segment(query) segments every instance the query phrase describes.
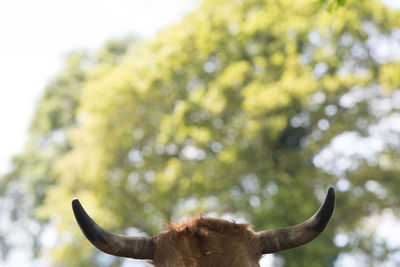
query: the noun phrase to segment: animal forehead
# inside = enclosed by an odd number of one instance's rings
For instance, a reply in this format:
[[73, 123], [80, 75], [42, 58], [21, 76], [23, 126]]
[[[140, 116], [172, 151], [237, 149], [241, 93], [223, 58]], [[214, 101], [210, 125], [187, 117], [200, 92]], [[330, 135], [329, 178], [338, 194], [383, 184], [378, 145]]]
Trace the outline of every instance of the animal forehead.
[[224, 251], [233, 251], [246, 253], [250, 250], [251, 254], [258, 255], [259, 253], [259, 243], [255, 236], [254, 232], [250, 229], [250, 225], [246, 224], [239, 224], [225, 220], [210, 218], [198, 218], [179, 224], [169, 223], [167, 226], [168, 232], [166, 233], [168, 237], [167, 239], [174, 244], [169, 244], [175, 247], [180, 251], [185, 248], [191, 248], [192, 252], [197, 249], [201, 250], [203, 255], [210, 254], [224, 254]]
[[261, 256], [261, 248], [258, 240], [248, 224], [238, 224], [224, 220], [208, 218], [198, 218], [180, 224], [168, 223], [166, 226], [168, 231], [158, 236], [156, 244], [155, 261], [157, 263], [168, 261], [168, 265], [181, 266], [179, 262], [184, 262], [183, 266], [258, 266], [258, 262]]
[[220, 219], [209, 218], [205, 218], [199, 217], [201, 218], [197, 218], [178, 224], [169, 222], [166, 225], [167, 230], [178, 233], [195, 234], [204, 233], [208, 231], [216, 232], [222, 234], [228, 233], [231, 234], [238, 234], [248, 232], [251, 228], [249, 224], [239, 224], [232, 222]]

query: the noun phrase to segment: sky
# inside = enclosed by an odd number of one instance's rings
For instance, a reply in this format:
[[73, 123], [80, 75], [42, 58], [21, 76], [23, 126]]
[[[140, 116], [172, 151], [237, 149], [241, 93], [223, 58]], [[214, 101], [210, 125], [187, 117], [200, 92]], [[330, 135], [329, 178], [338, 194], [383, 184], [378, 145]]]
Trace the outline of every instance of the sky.
[[[9, 169], [11, 156], [23, 150], [27, 137], [27, 130], [38, 100], [46, 85], [61, 67], [67, 54], [71, 51], [79, 49], [89, 49], [93, 50], [100, 47], [104, 41], [110, 39], [121, 38], [131, 34], [147, 38], [155, 36], [158, 30], [168, 25], [179, 23], [184, 14], [199, 4], [199, 0], [87, 0], [83, 1], [75, 0], [0, 0], [0, 124], [2, 128], [0, 132], [0, 177]], [[383, 2], [395, 8], [400, 8], [400, 0], [383, 0]], [[22, 266], [20, 261], [13, 259], [7, 266]]]
[[[106, 40], [126, 37], [128, 35], [136, 35], [146, 38], [150, 38], [156, 35], [157, 31], [169, 25], [178, 23], [187, 12], [200, 3], [196, 0], [87, 0], [83, 1], [75, 0], [0, 0], [0, 125], [2, 125], [0, 133], [0, 178], [9, 169], [11, 157], [19, 152], [22, 152], [28, 136], [27, 131], [39, 98], [47, 84], [63, 65], [66, 55], [73, 50], [82, 49], [98, 49]], [[7, 263], [1, 263], [4, 267], [25, 266], [46, 266], [41, 262], [31, 262], [30, 257], [30, 251], [22, 246], [11, 253]]]
[[45, 86], [62, 66], [65, 56], [71, 51], [78, 49], [97, 49], [105, 40], [124, 37], [130, 34], [150, 38], [156, 34], [158, 30], [168, 25], [177, 23], [187, 12], [195, 7], [198, 1], [194, 0], [87, 0], [83, 1], [75, 0], [37, 0], [33, 1], [23, 0], [0, 0], [0, 123], [3, 127], [0, 133], [0, 174], [6, 173], [11, 156], [22, 150], [27, 137], [27, 129], [38, 100]]

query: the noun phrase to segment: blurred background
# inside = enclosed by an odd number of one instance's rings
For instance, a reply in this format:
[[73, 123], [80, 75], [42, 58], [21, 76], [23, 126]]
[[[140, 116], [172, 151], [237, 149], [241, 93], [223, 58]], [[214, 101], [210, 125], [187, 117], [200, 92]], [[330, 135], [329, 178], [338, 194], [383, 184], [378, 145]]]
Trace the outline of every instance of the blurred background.
[[260, 261], [262, 266], [307, 266], [400, 266], [400, 2], [393, 0], [326, 0], [251, 0], [247, 1], [209, 0], [153, 0], [81, 1], [0, 1], [0, 122], [3, 126], [0, 135], [0, 266], [150, 266], [145, 262], [112, 257], [96, 251], [81, 233], [74, 219], [70, 203], [77, 196], [95, 220], [105, 228], [118, 233], [141, 235], [154, 235], [162, 231], [165, 220], [180, 221], [199, 214], [250, 223], [256, 231], [296, 224], [306, 219], [316, 211], [331, 184], [337, 189], [336, 208], [331, 222], [321, 236], [306, 246], [266, 256]]

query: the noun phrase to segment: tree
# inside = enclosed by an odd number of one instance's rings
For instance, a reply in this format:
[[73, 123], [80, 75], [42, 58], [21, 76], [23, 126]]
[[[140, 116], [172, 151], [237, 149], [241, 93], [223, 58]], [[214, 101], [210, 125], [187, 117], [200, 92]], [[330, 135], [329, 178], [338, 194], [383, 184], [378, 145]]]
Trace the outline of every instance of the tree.
[[329, 8], [331, 8], [335, 6], [341, 6], [341, 7], [345, 5], [346, 4], [346, 0], [319, 0], [319, 3], [322, 5], [324, 5], [328, 7]]
[[[52, 169], [55, 161], [71, 149], [69, 134], [70, 129], [77, 124], [76, 114], [80, 101], [83, 84], [87, 78], [89, 70], [99, 63], [106, 64], [116, 64], [127, 47], [133, 41], [132, 37], [123, 40], [107, 42], [95, 58], [90, 57], [87, 52], [73, 52], [68, 55], [64, 66], [46, 88], [39, 102], [35, 115], [32, 120], [29, 132], [30, 136], [23, 153], [14, 157], [12, 171], [5, 175], [0, 181], [0, 187], [2, 218], [8, 218], [6, 225], [12, 225], [20, 232], [24, 234], [31, 245], [34, 257], [38, 257], [41, 247], [40, 238], [47, 225], [48, 220], [42, 220], [37, 217], [35, 209], [43, 204], [48, 186], [56, 182]], [[15, 246], [9, 235], [10, 231], [0, 232], [2, 258], [6, 257], [8, 252]]]
[[[398, 131], [389, 128], [392, 139], [383, 140], [374, 135], [374, 130], [387, 120], [396, 118], [399, 107], [395, 99], [399, 94], [399, 59], [389, 52], [383, 53], [379, 45], [394, 45], [399, 35], [400, 15], [376, 1], [347, 1], [346, 7], [331, 13], [320, 11], [313, 1], [231, 1], [203, 1], [200, 8], [187, 16], [181, 24], [163, 30], [154, 40], [133, 42], [124, 47], [115, 61], [115, 50], [110, 50], [112, 60], [98, 60], [86, 71], [72, 116], [60, 111], [75, 123], [64, 126], [68, 148], [48, 162], [52, 178], [45, 178], [44, 196], [35, 205], [34, 217], [49, 221], [58, 227], [60, 238], [52, 252], [55, 264], [78, 266], [120, 264], [120, 259], [108, 259], [106, 264], [85, 240], [75, 225], [69, 204], [72, 197], [79, 197], [96, 220], [106, 228], [119, 232], [132, 232], [131, 225], [149, 234], [157, 234], [166, 219], [174, 221], [200, 213], [250, 221], [256, 230], [279, 227], [300, 222], [314, 211], [329, 184], [337, 184], [339, 189], [337, 207], [332, 221], [322, 236], [307, 246], [280, 253], [279, 257], [286, 266], [297, 266], [299, 262], [311, 266], [332, 266], [342, 253], [362, 251], [371, 265], [389, 260], [395, 251], [372, 233], [360, 231], [366, 218], [390, 208], [398, 212], [400, 188], [395, 178], [400, 170], [394, 163], [399, 156]], [[348, 152], [336, 144], [342, 139], [361, 143], [367, 150]], [[338, 235], [346, 235], [350, 241], [332, 244]], [[42, 136], [56, 132], [57, 127], [47, 127]], [[38, 114], [48, 106], [40, 103]], [[60, 109], [58, 104], [49, 115]], [[23, 168], [24, 161], [16, 169]]]

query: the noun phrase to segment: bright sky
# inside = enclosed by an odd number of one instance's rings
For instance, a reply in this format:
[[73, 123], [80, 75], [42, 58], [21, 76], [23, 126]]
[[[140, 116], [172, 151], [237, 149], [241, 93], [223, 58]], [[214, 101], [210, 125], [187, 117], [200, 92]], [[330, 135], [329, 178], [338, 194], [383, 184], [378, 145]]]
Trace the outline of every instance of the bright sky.
[[0, 1], [0, 123], [2, 130], [0, 134], [0, 174], [4, 173], [7, 169], [10, 157], [21, 150], [27, 137], [26, 131], [35, 108], [36, 103], [46, 84], [62, 66], [65, 55], [74, 49], [87, 48], [96, 49], [107, 39], [124, 37], [129, 34], [136, 34], [146, 37], [153, 37], [159, 29], [167, 25], [179, 22], [183, 15], [193, 8], [198, 1], [194, 0], [89, 0], [82, 1], [76, 0], [63, 1], [59, 0], [8, 0]]
[[[27, 131], [36, 103], [46, 84], [57, 72], [62, 65], [65, 55], [72, 50], [85, 48], [94, 49], [100, 46], [107, 39], [123, 37], [129, 34], [135, 34], [145, 37], [153, 37], [161, 27], [179, 22], [182, 16], [197, 5], [199, 0], [87, 0], [83, 1], [75, 0], [0, 0], [0, 123], [1, 127], [0, 136], [0, 178], [8, 169], [11, 156], [21, 151], [27, 138]], [[400, 8], [400, 0], [382, 0], [393, 7]], [[9, 266], [23, 266], [16, 258]]]

